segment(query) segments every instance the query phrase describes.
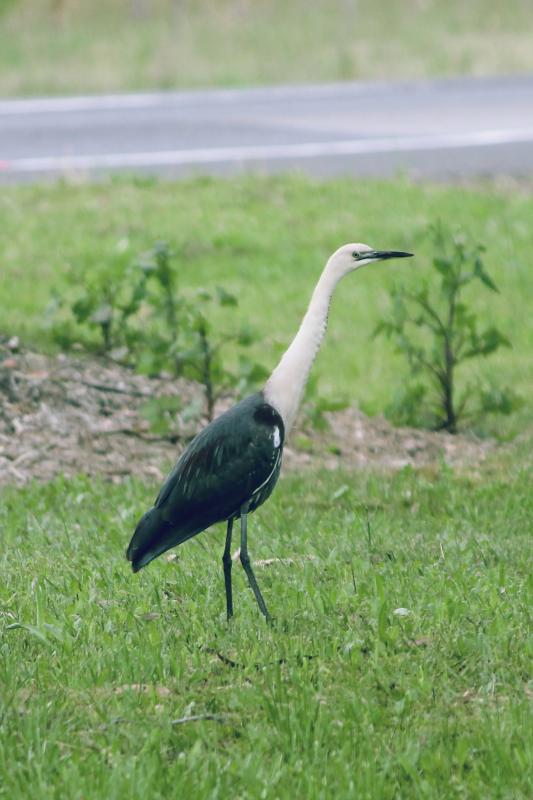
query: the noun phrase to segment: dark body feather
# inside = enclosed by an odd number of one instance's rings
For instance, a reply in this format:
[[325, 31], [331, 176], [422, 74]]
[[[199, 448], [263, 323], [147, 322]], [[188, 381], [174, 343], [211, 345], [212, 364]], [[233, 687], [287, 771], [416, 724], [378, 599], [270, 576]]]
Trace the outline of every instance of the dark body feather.
[[196, 436], [180, 457], [165, 482], [153, 506], [140, 520], [127, 551], [127, 555], [135, 572], [170, 548], [182, 543], [215, 523], [238, 517], [244, 507], [251, 513], [269, 497], [279, 477], [284, 439], [284, 425], [279, 414], [265, 399], [261, 392], [244, 399], [212, 422]]

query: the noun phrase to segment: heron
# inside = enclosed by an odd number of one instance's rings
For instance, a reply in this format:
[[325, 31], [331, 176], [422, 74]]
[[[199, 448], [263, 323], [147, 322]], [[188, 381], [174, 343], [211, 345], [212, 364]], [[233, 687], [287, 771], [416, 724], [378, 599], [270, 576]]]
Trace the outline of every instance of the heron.
[[227, 619], [233, 617], [232, 570], [231, 542], [234, 523], [240, 519], [240, 561], [261, 612], [268, 621], [270, 616], [253, 571], [248, 550], [247, 525], [249, 516], [269, 498], [280, 476], [284, 443], [294, 423], [310, 371], [326, 331], [330, 301], [338, 282], [348, 274], [366, 265], [390, 259], [410, 257], [413, 253], [388, 250], [376, 250], [361, 242], [342, 245], [330, 256], [317, 283], [297, 334], [261, 390], [243, 399], [203, 428], [182, 453], [166, 479], [153, 505], [138, 522], [126, 554], [135, 573], [168, 549], [183, 543], [216, 523], [227, 523], [223, 560]]

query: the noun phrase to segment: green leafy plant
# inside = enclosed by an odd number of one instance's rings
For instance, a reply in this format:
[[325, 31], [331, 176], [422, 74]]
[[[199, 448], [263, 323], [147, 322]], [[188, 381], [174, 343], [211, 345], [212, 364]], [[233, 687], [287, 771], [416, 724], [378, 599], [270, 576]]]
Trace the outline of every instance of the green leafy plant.
[[[211, 421], [214, 417], [215, 402], [226, 392], [232, 390], [238, 394], [242, 394], [267, 376], [267, 372], [262, 366], [245, 358], [241, 351], [250, 347], [256, 338], [252, 329], [245, 324], [235, 332], [215, 328], [210, 319], [210, 308], [217, 306], [235, 308], [238, 304], [237, 298], [221, 287], [217, 287], [214, 293], [200, 289], [193, 298], [187, 302], [185, 309], [187, 323], [184, 327], [177, 354], [182, 366], [182, 373], [201, 384], [204, 394], [207, 417]], [[232, 369], [223, 357], [224, 350], [232, 341], [241, 352], [237, 367]]]
[[[103, 354], [125, 363], [144, 374], [155, 375], [165, 371], [197, 381], [202, 387], [207, 418], [213, 419], [216, 401], [227, 391], [239, 395], [249, 390], [266, 377], [265, 369], [245, 354], [257, 338], [252, 328], [244, 322], [238, 327], [225, 324], [226, 310], [234, 315], [238, 305], [238, 299], [220, 285], [213, 293], [202, 289], [187, 293], [179, 289], [175, 254], [166, 242], [157, 242], [151, 249], [134, 259], [124, 257], [120, 247], [115, 263], [91, 272], [88, 279], [82, 283], [73, 274], [73, 294], [69, 299], [55, 295], [49, 307], [55, 339], [66, 349], [77, 342], [89, 347], [94, 346]], [[157, 398], [145, 408], [145, 415], [155, 432], [172, 430], [178, 409], [182, 416], [201, 415], [202, 411], [196, 402], [184, 410], [175, 399]]]
[[139, 338], [132, 323], [147, 297], [147, 272], [137, 263], [130, 264], [127, 258], [128, 254], [123, 252], [124, 247], [120, 241], [116, 252], [105, 265], [88, 270], [81, 281], [77, 270], [72, 270], [70, 277], [72, 289], [62, 295], [54, 291], [47, 310], [54, 338], [66, 350], [75, 343], [81, 344], [90, 349], [96, 349], [104, 355], [110, 355], [126, 361], [129, 352], [134, 350]]
[[461, 235], [453, 235], [440, 225], [431, 228], [435, 252], [432, 263], [438, 281], [423, 283], [414, 291], [400, 285], [391, 291], [392, 307], [390, 316], [379, 323], [373, 335], [383, 334], [392, 339], [398, 351], [406, 357], [410, 368], [411, 376], [404, 389], [388, 408], [388, 414], [397, 422], [408, 424], [430, 423], [433, 427], [453, 433], [457, 431], [459, 421], [469, 415], [477, 416], [483, 413], [510, 413], [516, 406], [519, 398], [509, 389], [468, 385], [459, 396], [457, 389], [457, 370], [465, 363], [477, 357], [488, 356], [500, 348], [511, 346], [509, 339], [493, 324], [483, 325], [467, 301], [465, 290], [471, 283], [492, 292], [499, 291], [487, 272], [482, 259], [483, 246], [469, 242]]

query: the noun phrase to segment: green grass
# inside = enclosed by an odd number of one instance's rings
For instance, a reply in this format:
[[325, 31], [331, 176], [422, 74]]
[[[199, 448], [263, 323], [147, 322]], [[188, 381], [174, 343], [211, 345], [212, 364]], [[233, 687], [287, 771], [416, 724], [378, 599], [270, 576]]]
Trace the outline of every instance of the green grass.
[[[230, 626], [225, 622], [221, 553], [225, 533], [218, 527], [179, 548], [175, 562], [163, 557], [134, 577], [123, 553], [136, 521], [157, 490], [131, 479], [119, 486], [82, 477], [0, 492], [0, 797], [65, 798], [306, 798], [528, 798], [533, 767], [531, 644], [531, 435], [499, 448], [481, 467], [453, 471], [445, 466], [391, 473], [312, 472], [284, 476], [272, 500], [251, 519], [250, 548], [253, 559], [293, 558], [256, 571], [276, 624], [267, 627], [237, 564], [234, 576], [236, 615]], [[227, 181], [204, 179], [173, 184], [123, 179], [94, 185], [5, 188], [0, 198], [0, 333], [19, 334], [32, 346], [53, 347], [45, 311], [52, 289], [71, 294], [70, 273], [88, 282], [96, 269], [112, 272], [163, 237], [178, 251], [181, 286], [222, 285], [240, 296], [239, 313], [249, 317], [263, 337], [257, 355], [270, 367], [295, 330], [326, 256], [341, 242], [362, 238], [377, 247], [415, 250], [417, 260], [369, 269], [346, 280], [332, 305], [329, 337], [316, 365], [321, 391], [379, 412], [402, 380], [403, 369], [387, 342], [369, 338], [377, 319], [387, 311], [387, 289], [395, 279], [415, 282], [427, 274], [431, 243], [425, 229], [436, 219], [461, 226], [487, 247], [486, 264], [502, 293], [470, 298], [485, 319], [490, 319], [513, 339], [514, 348], [472, 367], [472, 373], [510, 383], [527, 399], [533, 387], [529, 369], [533, 323], [530, 311], [533, 198], [526, 191], [417, 186], [401, 180], [385, 183], [253, 177]], [[531, 423], [527, 406], [504, 424], [494, 422], [488, 429], [510, 436]], [[217, 717], [175, 725], [174, 720], [197, 714]]]
[[[221, 556], [224, 534], [220, 527], [179, 548], [177, 562], [162, 558], [134, 577], [122, 554], [135, 521], [156, 490], [130, 481], [119, 487], [82, 478], [3, 492], [0, 521], [2, 583], [0, 589], [0, 797], [65, 798], [261, 797], [350, 798], [529, 798], [533, 756], [531, 735], [531, 640], [528, 636], [532, 598], [530, 521], [533, 509], [529, 478], [519, 452], [492, 461], [481, 470], [464, 476], [444, 468], [417, 472], [407, 469], [392, 475], [319, 473], [285, 476], [271, 501], [251, 519], [250, 542], [252, 558], [292, 557], [296, 563], [255, 570], [276, 622], [272, 628], [263, 622], [238, 564], [234, 570], [236, 615], [231, 625], [225, 623]], [[172, 720], [194, 714], [215, 714], [221, 718], [175, 725]], [[349, 488], [336, 500], [333, 495], [344, 483]], [[223, 663], [217, 652], [238, 664]]]
[[533, 24], [533, 8], [529, 0], [469, 0], [468, 4], [460, 0], [379, 0], [314, 0], [312, 6], [302, 0], [262, 0], [230, 0], [177, 2], [172, 0], [109, 0], [105, 3], [81, 3], [77, 0], [0, 0], [0, 95], [113, 91], [155, 88], [245, 85], [368, 78], [418, 77], [453, 74], [495, 74], [533, 70], [533, 51], [530, 34]]
[[[239, 314], [249, 319], [261, 336], [255, 355], [270, 369], [296, 330], [326, 257], [345, 241], [365, 241], [376, 247], [413, 250], [416, 259], [379, 265], [345, 279], [333, 302], [328, 336], [314, 368], [322, 396], [341, 397], [372, 414], [382, 412], [404, 379], [406, 367], [386, 340], [370, 338], [378, 319], [388, 313], [388, 289], [395, 280], [415, 284], [430, 274], [431, 241], [426, 227], [439, 218], [449, 226], [461, 226], [474, 240], [486, 244], [486, 266], [500, 288], [500, 294], [471, 292], [468, 297], [484, 321], [493, 320], [512, 341], [513, 348], [466, 366], [461, 381], [482, 379], [512, 386], [526, 399], [532, 395], [531, 349], [533, 321], [527, 299], [532, 292], [533, 198], [529, 192], [485, 186], [476, 189], [413, 185], [405, 181], [379, 182], [340, 180], [319, 183], [302, 177], [259, 178], [255, 176], [232, 180], [199, 179], [172, 184], [124, 179], [92, 185], [4, 188], [0, 200], [2, 235], [0, 242], [0, 332], [21, 335], [30, 345], [52, 346], [45, 310], [53, 289], [64, 295], [72, 271], [80, 283], [89, 280], [94, 269], [111, 273], [121, 264], [131, 262], [158, 239], [167, 239], [178, 254], [181, 287], [222, 285], [239, 296]], [[509, 420], [501, 418], [490, 423], [489, 429], [504, 436], [518, 432], [532, 420], [527, 405]]]

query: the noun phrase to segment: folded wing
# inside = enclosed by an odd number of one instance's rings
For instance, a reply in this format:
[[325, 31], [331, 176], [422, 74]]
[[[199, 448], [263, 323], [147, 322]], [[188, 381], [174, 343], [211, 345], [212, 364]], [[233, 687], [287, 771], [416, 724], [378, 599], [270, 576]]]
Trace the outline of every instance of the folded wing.
[[[252, 506], [257, 507], [270, 493], [279, 473], [283, 440], [280, 434], [281, 421], [272, 407], [265, 403], [262, 395], [253, 395], [235, 406], [205, 428], [191, 443], [178, 460], [163, 486], [153, 507], [140, 520], [127, 552], [127, 556], [136, 571], [166, 550], [185, 541], [213, 524], [238, 515], [243, 505], [255, 497], [261, 499]], [[263, 487], [273, 480], [268, 492]]]

